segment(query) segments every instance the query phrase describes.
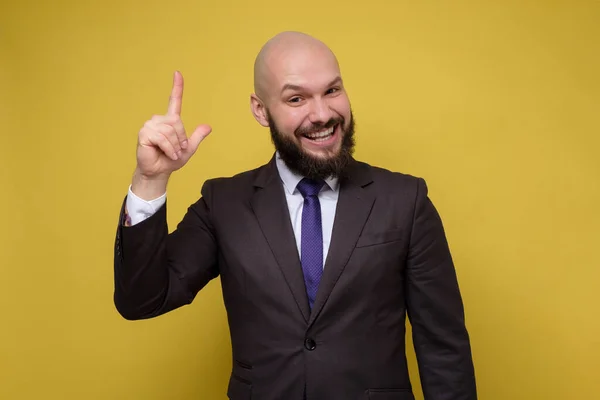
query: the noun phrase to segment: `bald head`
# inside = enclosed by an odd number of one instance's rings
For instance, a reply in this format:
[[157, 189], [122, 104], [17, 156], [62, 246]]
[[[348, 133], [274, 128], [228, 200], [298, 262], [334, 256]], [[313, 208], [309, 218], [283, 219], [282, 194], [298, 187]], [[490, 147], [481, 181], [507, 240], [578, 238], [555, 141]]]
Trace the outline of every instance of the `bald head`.
[[278, 153], [289, 168], [303, 176], [317, 177], [338, 176], [350, 157], [353, 146], [353, 119], [349, 99], [343, 84], [338, 62], [332, 51], [322, 42], [308, 35], [297, 32], [283, 32], [270, 39], [262, 48], [256, 58], [254, 69], [255, 93], [250, 94], [251, 112], [259, 124], [270, 129], [272, 140]]
[[264, 101], [277, 92], [279, 83], [287, 78], [302, 78], [302, 74], [306, 74], [306, 67], [312, 65], [322, 65], [336, 69], [339, 76], [339, 67], [336, 57], [326, 44], [311, 36], [300, 32], [289, 31], [280, 33], [268, 41], [262, 48], [256, 58], [254, 66], [254, 88], [256, 95]]

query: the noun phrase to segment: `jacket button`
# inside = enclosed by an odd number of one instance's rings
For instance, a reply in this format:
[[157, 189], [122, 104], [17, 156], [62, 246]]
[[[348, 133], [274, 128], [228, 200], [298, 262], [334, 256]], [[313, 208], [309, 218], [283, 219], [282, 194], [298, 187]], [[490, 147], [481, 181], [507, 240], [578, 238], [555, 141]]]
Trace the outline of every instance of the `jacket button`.
[[314, 350], [316, 347], [316, 342], [312, 339], [311, 338], [307, 338], [305, 341], [305, 348], [310, 351]]

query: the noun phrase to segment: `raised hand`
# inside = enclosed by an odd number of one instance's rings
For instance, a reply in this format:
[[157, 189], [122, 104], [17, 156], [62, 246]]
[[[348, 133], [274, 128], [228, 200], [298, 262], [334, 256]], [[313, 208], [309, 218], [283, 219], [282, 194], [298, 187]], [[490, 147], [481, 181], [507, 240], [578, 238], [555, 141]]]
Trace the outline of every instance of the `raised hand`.
[[[181, 118], [181, 113], [183, 90], [183, 78], [180, 72], [175, 72], [173, 80], [173, 86], [166, 115], [156, 115], [146, 122], [139, 132], [137, 150], [137, 165], [132, 186], [132, 190], [138, 195], [142, 194], [142, 198], [156, 195], [158, 191], [165, 189], [170, 174], [184, 166], [195, 152], [202, 141], [211, 131], [211, 127], [207, 125], [199, 125], [188, 139]], [[149, 184], [153, 186], [152, 191], [144, 190]]]

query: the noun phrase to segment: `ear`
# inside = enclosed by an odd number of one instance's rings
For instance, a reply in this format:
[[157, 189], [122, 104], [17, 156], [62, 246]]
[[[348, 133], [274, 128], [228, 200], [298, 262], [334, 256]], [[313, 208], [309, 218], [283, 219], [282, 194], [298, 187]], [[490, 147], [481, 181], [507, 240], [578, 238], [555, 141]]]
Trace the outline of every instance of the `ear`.
[[262, 126], [267, 127], [269, 126], [266, 108], [263, 102], [257, 95], [253, 93], [250, 97], [251, 110], [254, 117]]

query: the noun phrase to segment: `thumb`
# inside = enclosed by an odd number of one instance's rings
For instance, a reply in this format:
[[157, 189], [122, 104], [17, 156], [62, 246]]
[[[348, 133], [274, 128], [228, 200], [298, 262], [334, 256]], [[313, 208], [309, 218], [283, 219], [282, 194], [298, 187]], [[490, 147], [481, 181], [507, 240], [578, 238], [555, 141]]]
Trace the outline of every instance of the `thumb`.
[[188, 139], [188, 148], [184, 151], [194, 154], [197, 149], [199, 145], [204, 139], [207, 136], [211, 133], [212, 129], [209, 125], [199, 125], [196, 129]]

